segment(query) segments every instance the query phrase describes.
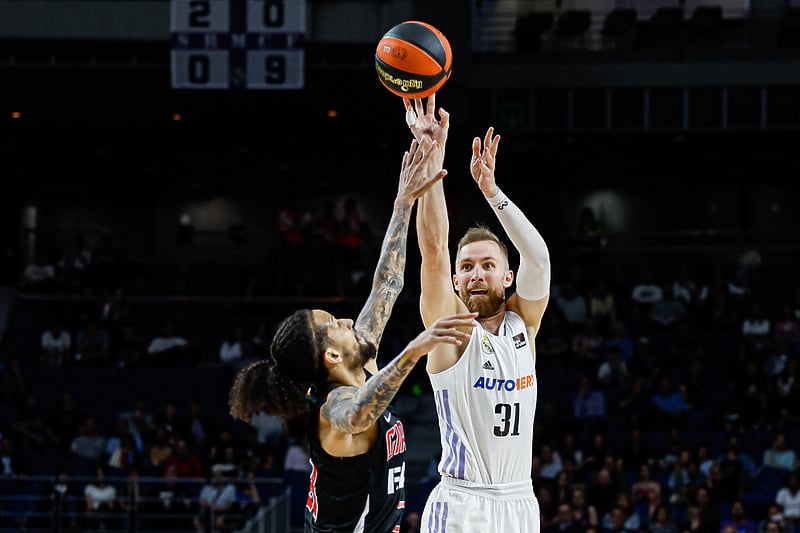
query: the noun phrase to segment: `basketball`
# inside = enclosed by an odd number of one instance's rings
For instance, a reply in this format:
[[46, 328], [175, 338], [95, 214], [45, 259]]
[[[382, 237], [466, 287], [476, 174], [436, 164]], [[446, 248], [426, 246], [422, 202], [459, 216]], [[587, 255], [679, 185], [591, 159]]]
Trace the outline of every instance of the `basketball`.
[[378, 42], [375, 55], [375, 67], [380, 83], [392, 93], [398, 96], [412, 98], [424, 98], [439, 90], [450, 77], [452, 66], [452, 53], [450, 45], [443, 33], [428, 23], [410, 20], [400, 23], [386, 32]]

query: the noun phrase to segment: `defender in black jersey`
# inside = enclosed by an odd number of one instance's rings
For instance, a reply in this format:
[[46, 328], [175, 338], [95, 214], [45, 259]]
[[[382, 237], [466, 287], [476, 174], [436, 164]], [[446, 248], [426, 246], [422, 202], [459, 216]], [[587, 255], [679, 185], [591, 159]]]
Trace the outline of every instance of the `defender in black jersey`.
[[348, 533], [398, 533], [404, 507], [404, 470], [405, 440], [402, 423], [389, 411], [389, 404], [400, 386], [420, 358], [439, 343], [459, 344], [470, 339], [466, 332], [478, 314], [465, 313], [440, 319], [412, 340], [401, 353], [379, 370], [376, 361], [378, 346], [394, 304], [402, 288], [409, 220], [414, 202], [447, 172], [429, 162], [442, 159], [430, 156], [440, 148], [428, 138], [413, 142], [403, 158], [398, 191], [368, 298], [355, 323], [350, 319], [337, 318], [322, 309], [299, 309], [280, 323], [271, 343], [271, 359], [254, 363], [239, 372], [230, 391], [229, 404], [232, 417], [246, 421], [261, 410], [290, 419], [305, 415], [312, 467], [305, 518], [305, 532]]
[[[388, 407], [378, 419], [378, 438], [374, 446], [365, 453], [351, 457], [333, 457], [324, 450], [314, 430], [308, 432], [312, 471], [305, 514], [306, 531], [398, 531], [405, 507], [405, 464], [406, 444], [403, 424]], [[312, 398], [312, 409], [308, 417], [309, 424], [314, 427], [319, 417], [319, 407], [313, 407], [318, 401], [324, 401], [332, 387], [328, 387], [321, 396]]]

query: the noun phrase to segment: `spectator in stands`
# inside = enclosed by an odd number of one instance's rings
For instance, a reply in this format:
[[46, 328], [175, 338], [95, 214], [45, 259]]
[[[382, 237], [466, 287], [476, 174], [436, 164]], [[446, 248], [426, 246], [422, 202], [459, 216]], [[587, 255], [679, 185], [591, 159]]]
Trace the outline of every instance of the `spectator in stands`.
[[[115, 424], [115, 428], [113, 434], [108, 437], [106, 445], [105, 455], [110, 458], [120, 448], [127, 437], [130, 436], [137, 454], [141, 457], [144, 451], [144, 444], [141, 440], [137, 440], [136, 436], [130, 432], [130, 423], [128, 419], [118, 415]], [[114, 466], [120, 467], [119, 464]]]
[[20, 449], [27, 452], [42, 451], [57, 445], [58, 439], [42, 413], [39, 401], [34, 394], [28, 393], [25, 397], [24, 403], [17, 419], [12, 423], [11, 428], [17, 436], [16, 440]]
[[758, 527], [758, 533], [786, 533], [787, 529], [786, 522], [783, 515], [783, 509], [781, 505], [773, 502], [768, 505], [765, 515], [759, 522]]
[[625, 472], [638, 472], [641, 465], [646, 464], [652, 466], [654, 464], [653, 451], [645, 445], [643, 441], [641, 428], [634, 426], [630, 431], [627, 442], [622, 448], [620, 455], [621, 467]]
[[179, 438], [176, 442], [174, 452], [167, 457], [164, 461], [164, 468], [163, 472], [165, 477], [176, 477], [180, 479], [203, 479], [203, 467], [200, 458], [194, 453], [190, 451], [187, 440], [183, 438]]
[[783, 430], [775, 433], [771, 446], [763, 451], [761, 465], [775, 468], [784, 469], [788, 471], [795, 468], [796, 451], [787, 447], [786, 434]]
[[99, 432], [95, 419], [89, 415], [85, 420], [77, 435], [72, 441], [70, 448], [72, 453], [76, 456], [86, 460], [96, 462], [102, 459], [104, 456], [106, 448], [107, 438]]
[[243, 338], [243, 328], [241, 324], [237, 324], [230, 327], [226, 336], [220, 345], [219, 352], [219, 362], [240, 368], [242, 359], [249, 358], [250, 354], [246, 353], [246, 349]]
[[571, 508], [573, 516], [576, 522], [580, 523], [584, 528], [595, 527], [599, 527], [599, 519], [597, 511], [594, 505], [587, 501], [585, 485], [575, 485], [571, 492]]
[[578, 432], [587, 431], [594, 433], [605, 429], [606, 423], [606, 413], [605, 396], [602, 390], [595, 389], [590, 378], [584, 375], [580, 377], [579, 387], [573, 398], [573, 417], [576, 423], [576, 429]]
[[131, 409], [120, 412], [118, 415], [128, 420], [129, 424], [129, 430], [134, 436], [137, 442], [148, 442], [154, 427], [154, 415], [148, 410], [146, 398], [140, 395], [135, 400]]
[[112, 348], [116, 361], [117, 366], [121, 367], [132, 366], [137, 366], [145, 357], [147, 344], [145, 340], [133, 326], [132, 324], [126, 323], [121, 325], [119, 337], [116, 343], [112, 340]]
[[142, 456], [137, 447], [133, 436], [129, 433], [124, 436], [120, 445], [112, 453], [109, 458], [108, 463], [109, 471], [117, 475], [122, 475], [129, 472], [132, 468], [137, 471], [142, 461]]
[[758, 527], [758, 522], [747, 515], [744, 503], [740, 500], [736, 500], [731, 504], [730, 518], [723, 520], [720, 527], [723, 529], [729, 526], [733, 526], [735, 533], [757, 533]]
[[605, 513], [601, 519], [600, 524], [602, 531], [609, 533], [637, 533], [641, 524], [641, 518], [635, 511], [629, 497], [628, 493], [623, 491], [616, 494], [614, 498], [614, 502], [609, 510]]
[[84, 234], [77, 234], [74, 238], [73, 245], [62, 253], [58, 261], [57, 266], [61, 274], [64, 284], [74, 290], [80, 290], [91, 274], [92, 258], [92, 251], [87, 243]]
[[73, 439], [79, 432], [81, 426], [86, 418], [86, 413], [82, 410], [76, 407], [72, 394], [69, 392], [63, 392], [59, 403], [49, 420], [49, 424], [58, 442], [58, 448], [61, 453], [62, 457], [67, 457]]
[[255, 431], [258, 442], [267, 446], [274, 450], [278, 450], [282, 448], [285, 434], [285, 427], [282, 417], [268, 414], [261, 410], [257, 415], [253, 416], [248, 423]]
[[784, 303], [781, 307], [775, 322], [773, 337], [775, 343], [786, 342], [792, 355], [797, 355], [800, 350], [800, 320], [795, 315], [793, 311], [793, 305], [789, 303]]
[[163, 323], [161, 333], [152, 338], [147, 348], [147, 360], [153, 362], [160, 366], [172, 366], [178, 364], [187, 363], [185, 355], [190, 345], [189, 341], [184, 337], [176, 333], [174, 323], [168, 319]]
[[[669, 503], [673, 506], [684, 508], [688, 502], [687, 494], [690, 489], [697, 486], [696, 481], [693, 485], [692, 478], [692, 465], [695, 465], [695, 472], [697, 463], [692, 460], [691, 452], [686, 448], [682, 448], [677, 458], [668, 469], [666, 484], [669, 494]], [[693, 476], [697, 481], [697, 474]], [[705, 477], [701, 480], [705, 483]]]
[[166, 459], [172, 455], [173, 449], [168, 437], [168, 433], [163, 426], [158, 426], [154, 432], [152, 442], [147, 451], [147, 458], [144, 462], [142, 468], [142, 473], [149, 477], [154, 476], [163, 475], [165, 463]]
[[555, 486], [555, 480], [558, 474], [562, 471], [563, 465], [559, 454], [550, 443], [543, 443], [539, 450], [540, 470], [539, 474], [541, 479], [546, 483], [553, 487]]
[[800, 427], [800, 374], [798, 370], [798, 361], [795, 357], [788, 360], [783, 372], [774, 380], [774, 392], [775, 408], [777, 409], [784, 424], [788, 424], [793, 427]]
[[704, 526], [701, 517], [701, 509], [696, 505], [690, 505], [686, 510], [683, 518], [680, 523], [680, 531], [683, 533], [717, 533], [717, 530], [712, 530]]
[[591, 435], [591, 440], [588, 446], [584, 448], [582, 469], [587, 475], [588, 480], [603, 467], [608, 450], [604, 431], [597, 431]]
[[168, 399], [163, 406], [163, 411], [158, 415], [154, 416], [154, 427], [161, 427], [167, 432], [168, 438], [172, 439], [178, 436], [187, 436], [188, 430], [187, 421], [179, 415], [176, 400], [172, 399]]
[[669, 506], [663, 503], [658, 503], [652, 517], [647, 524], [649, 527], [651, 533], [677, 533], [677, 527], [671, 515], [670, 508]]
[[268, 320], [264, 318], [258, 321], [255, 331], [251, 339], [249, 350], [253, 358], [264, 359], [270, 358], [269, 345], [271, 341], [270, 329], [270, 325]]
[[561, 290], [555, 298], [555, 302], [568, 328], [569, 332], [573, 333], [581, 330], [588, 316], [588, 305], [585, 296], [581, 294], [574, 282], [568, 279], [562, 286]]
[[543, 533], [584, 533], [585, 529], [580, 523], [575, 520], [569, 502], [558, 503], [556, 514], [552, 521], [545, 527], [542, 530]]
[[652, 475], [651, 466], [645, 462], [640, 465], [638, 473], [638, 478], [632, 483], [630, 493], [631, 499], [634, 505], [650, 502], [650, 494], [661, 494], [661, 484], [653, 479]]
[[775, 503], [779, 504], [783, 510], [783, 515], [786, 525], [786, 533], [800, 533], [800, 472], [797, 470], [793, 470], [787, 473], [783, 485], [778, 491], [775, 498]]
[[20, 452], [14, 448], [13, 441], [7, 436], [0, 434], [0, 478], [7, 477], [14, 477], [26, 475], [30, 472], [30, 467], [25, 460]]
[[236, 488], [230, 477], [228, 477], [223, 469], [212, 469], [211, 478], [203, 485], [198, 498], [198, 514], [194, 516], [193, 523], [197, 533], [203, 533], [207, 531], [225, 531], [228, 526], [227, 521], [228, 515], [234, 508], [236, 500]]
[[589, 316], [582, 328], [573, 334], [571, 345], [572, 352], [576, 358], [578, 368], [589, 373], [594, 374], [598, 367], [602, 358], [602, 353], [605, 339], [598, 327], [596, 317]]
[[600, 468], [589, 485], [587, 494], [588, 496], [587, 501], [595, 506], [599, 518], [604, 517], [610, 512], [615, 500], [616, 495], [619, 491], [620, 487], [616, 486], [612, 478], [611, 472], [606, 468]]
[[622, 356], [619, 345], [613, 344], [607, 347], [605, 357], [597, 369], [597, 381], [602, 385], [605, 390], [618, 392], [627, 390], [631, 381], [631, 376], [626, 363]]
[[71, 363], [71, 357], [72, 337], [69, 331], [64, 328], [61, 320], [56, 317], [51, 320], [51, 325], [42, 334], [40, 342], [40, 364], [47, 366], [58, 367]]
[[672, 380], [668, 374], [664, 373], [657, 380], [658, 385], [650, 400], [650, 412], [651, 416], [648, 420], [653, 428], [671, 428], [676, 427], [680, 428], [684, 426], [685, 415], [690, 406], [686, 400], [685, 395], [685, 387], [682, 385], [677, 388], [673, 387]]
[[[702, 533], [716, 533], [720, 531], [720, 526], [722, 518], [718, 502], [712, 499], [710, 492], [708, 487], [698, 487], [695, 493], [695, 500], [691, 503], [697, 507], [699, 512], [699, 526], [698, 530]], [[712, 466], [712, 473], [715, 467]]]
[[107, 365], [110, 361], [110, 339], [107, 331], [101, 324], [98, 319], [92, 316], [84, 316], [82, 323], [76, 334], [75, 361], [77, 364], [101, 367]]
[[634, 355], [634, 344], [633, 339], [627, 330], [625, 322], [619, 320], [612, 323], [607, 337], [605, 343], [606, 354], [611, 346], [618, 346], [621, 359], [628, 365]]
[[104, 467], [98, 466], [96, 469], [96, 476], [94, 480], [86, 485], [84, 489], [84, 495], [86, 503], [86, 523], [90, 529], [99, 529], [114, 528], [112, 517], [108, 515], [117, 509], [117, 491], [114, 485], [108, 483], [106, 479], [106, 472]]
[[764, 362], [763, 367], [763, 375], [771, 382], [781, 375], [791, 357], [791, 352], [788, 343], [784, 340], [774, 342], [774, 348]]
[[189, 431], [187, 437], [192, 449], [198, 449], [204, 446], [212, 435], [218, 431], [211, 418], [204, 413], [201, 404], [197, 400], [193, 400], [190, 404], [190, 409], [188, 423], [188, 427]]
[[593, 318], [596, 323], [598, 331], [604, 334], [608, 333], [611, 324], [617, 320], [617, 316], [616, 301], [614, 295], [609, 289], [607, 282], [602, 279], [597, 279], [589, 295], [588, 303], [589, 307], [589, 317]]

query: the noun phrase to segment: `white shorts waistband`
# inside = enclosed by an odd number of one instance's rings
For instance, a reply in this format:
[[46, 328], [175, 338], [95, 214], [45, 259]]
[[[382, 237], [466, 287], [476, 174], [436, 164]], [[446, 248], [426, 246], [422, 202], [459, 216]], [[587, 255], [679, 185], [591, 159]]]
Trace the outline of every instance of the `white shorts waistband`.
[[470, 481], [449, 477], [442, 476], [440, 480], [440, 484], [449, 488], [470, 493], [487, 498], [499, 500], [509, 500], [535, 498], [532, 481], [523, 481], [503, 484], [489, 485], [481, 485]]

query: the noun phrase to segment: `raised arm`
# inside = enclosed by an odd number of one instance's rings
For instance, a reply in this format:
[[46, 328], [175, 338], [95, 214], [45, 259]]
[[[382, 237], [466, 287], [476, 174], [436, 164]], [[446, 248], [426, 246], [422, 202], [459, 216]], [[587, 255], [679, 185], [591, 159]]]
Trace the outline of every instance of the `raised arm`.
[[[440, 168], [436, 172], [432, 172], [428, 161], [437, 154], [438, 144], [425, 135], [420, 141], [414, 140], [402, 160], [398, 189], [391, 218], [383, 241], [379, 258], [373, 278], [372, 288], [365, 304], [356, 320], [355, 327], [358, 332], [379, 346], [385, 327], [395, 303], [404, 285], [404, 270], [406, 262], [408, 229], [414, 202], [443, 177], [447, 172]], [[377, 364], [374, 359], [367, 363], [367, 370], [374, 374], [377, 370]]]
[[481, 144], [481, 138], [475, 137], [472, 144], [471, 174], [520, 256], [520, 262], [516, 278], [516, 291], [509, 299], [507, 303], [509, 309], [520, 314], [531, 329], [538, 331], [542, 317], [549, 299], [551, 268], [548, 248], [542, 236], [520, 209], [497, 186], [495, 178], [495, 165], [500, 136], [494, 134], [494, 127], [489, 127]]
[[[416, 228], [421, 257], [421, 286], [420, 309], [423, 324], [429, 325], [442, 316], [466, 311], [466, 307], [456, 295], [453, 287], [451, 265], [449, 250], [449, 222], [443, 186], [441, 182], [434, 185], [429, 192], [422, 197], [417, 211]], [[429, 135], [439, 143], [441, 151], [438, 155], [443, 160], [430, 163], [442, 166], [449, 126], [449, 115], [444, 109], [438, 108], [440, 119], [436, 118], [436, 100], [434, 94], [429, 97], [424, 106], [421, 99], [410, 100], [404, 99], [407, 121], [413, 135], [418, 139], [425, 135]], [[431, 357], [435, 359], [438, 355], [432, 352]]]

